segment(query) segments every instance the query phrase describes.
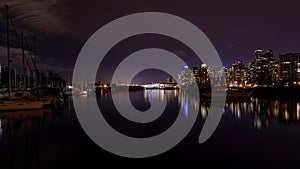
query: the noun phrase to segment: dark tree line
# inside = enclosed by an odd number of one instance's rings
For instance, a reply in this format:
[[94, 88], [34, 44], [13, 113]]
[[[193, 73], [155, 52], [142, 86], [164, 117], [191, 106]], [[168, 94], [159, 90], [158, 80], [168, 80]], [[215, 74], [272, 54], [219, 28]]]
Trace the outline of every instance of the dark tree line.
[[[66, 81], [62, 78], [56, 73], [52, 71], [49, 71], [46, 75], [44, 71], [39, 72], [37, 70], [35, 74], [27, 75], [26, 76], [26, 87], [44, 87], [61, 88], [66, 86]], [[18, 74], [13, 68], [11, 71], [12, 87], [15, 88], [21, 88], [23, 85], [23, 74]], [[4, 88], [8, 86], [8, 80], [9, 82], [8, 75], [8, 69], [6, 68], [2, 68], [1, 66], [1, 73], [0, 82], [1, 88]]]

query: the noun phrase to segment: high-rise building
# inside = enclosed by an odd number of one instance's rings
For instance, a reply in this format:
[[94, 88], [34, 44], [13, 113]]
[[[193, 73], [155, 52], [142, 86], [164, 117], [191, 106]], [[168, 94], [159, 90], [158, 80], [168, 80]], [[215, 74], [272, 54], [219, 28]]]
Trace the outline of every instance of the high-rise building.
[[226, 77], [223, 76], [225, 76], [224, 71], [224, 67], [220, 68], [209, 67], [208, 65], [207, 70], [209, 78], [209, 85], [212, 86], [216, 87], [220, 87], [221, 90], [226, 84]]
[[195, 67], [193, 68], [193, 72], [195, 79], [196, 83], [201, 86], [205, 86], [209, 85], [210, 81], [209, 83], [209, 76], [207, 70], [207, 66], [204, 64], [200, 65], [202, 66]]
[[280, 74], [279, 74], [281, 82], [293, 82], [295, 81], [300, 82], [300, 53], [287, 53], [287, 54], [279, 56], [279, 64]]
[[253, 52], [255, 52], [255, 56], [256, 62], [261, 60], [262, 56], [262, 49], [257, 49]]
[[255, 62], [250, 63], [248, 67], [248, 70], [249, 82], [254, 85], [265, 86], [275, 85], [275, 84], [278, 80], [279, 75], [278, 70], [278, 61], [277, 63], [275, 59], [273, 59], [273, 53], [271, 49], [268, 49], [264, 54], [261, 49], [257, 49], [254, 51], [255, 55]]
[[273, 51], [271, 49], [267, 49], [266, 53], [264, 54], [264, 58], [267, 60], [272, 60], [273, 58]]
[[232, 64], [228, 71], [227, 78], [229, 86], [234, 87], [242, 87], [246, 85], [248, 78], [247, 74], [247, 70], [242, 61], [239, 60]]
[[181, 86], [187, 86], [193, 84], [195, 81], [194, 75], [192, 70], [187, 66], [184, 66], [184, 67], [178, 76], [179, 84]]
[[270, 62], [271, 66], [269, 72], [271, 72], [272, 85], [278, 84], [280, 81], [280, 73], [279, 60], [272, 59]]
[[256, 63], [255, 65], [256, 62], [250, 62], [247, 67], [247, 72], [248, 82], [251, 84], [255, 84], [256, 82], [256, 65], [255, 67]]

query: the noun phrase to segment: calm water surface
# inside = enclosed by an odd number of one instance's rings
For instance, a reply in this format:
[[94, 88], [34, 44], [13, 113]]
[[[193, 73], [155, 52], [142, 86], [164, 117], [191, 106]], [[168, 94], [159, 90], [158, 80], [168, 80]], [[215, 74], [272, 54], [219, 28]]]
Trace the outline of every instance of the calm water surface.
[[[228, 100], [225, 105], [224, 113], [221, 122], [213, 135], [203, 144], [198, 144], [198, 138], [210, 106], [209, 100], [203, 100], [199, 103], [196, 99], [186, 99], [186, 96], [178, 91], [146, 90], [147, 91], [130, 92], [130, 98], [135, 108], [142, 111], [147, 110], [150, 106], [149, 100], [162, 101], [167, 101], [166, 109], [159, 118], [152, 122], [145, 124], [140, 124], [129, 121], [119, 114], [113, 104], [111, 95], [107, 92], [96, 98], [105, 118], [114, 129], [124, 134], [135, 137], [147, 137], [157, 135], [170, 127], [175, 120], [180, 109], [184, 109], [185, 116], [189, 115], [188, 108], [199, 108], [199, 114], [196, 122], [189, 134], [177, 146], [163, 154], [143, 160], [171, 160], [176, 159], [178, 163], [182, 160], [193, 160], [190, 164], [200, 165], [205, 164], [220, 165], [235, 168], [300, 168], [300, 102], [291, 100], [269, 100], [254, 98], [242, 100]], [[97, 146], [85, 133], [79, 123], [71, 101], [62, 108], [47, 109], [31, 111], [0, 113], [0, 168], [66, 168], [82, 166], [88, 167], [97, 166], [108, 160], [133, 160], [114, 155]], [[115, 93], [120, 101], [127, 95], [121, 91]], [[92, 99], [93, 95], [79, 98], [80, 99]]]

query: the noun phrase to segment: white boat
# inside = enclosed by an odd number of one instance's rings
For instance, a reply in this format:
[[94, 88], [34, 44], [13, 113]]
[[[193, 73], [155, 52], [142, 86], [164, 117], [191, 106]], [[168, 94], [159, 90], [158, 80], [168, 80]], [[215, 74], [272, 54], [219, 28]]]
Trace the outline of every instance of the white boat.
[[79, 93], [79, 95], [87, 95], [88, 93], [88, 91], [86, 90], [81, 90]]
[[73, 86], [72, 86], [69, 85], [65, 87], [62, 91], [63, 93], [70, 96], [74, 94], [74, 92], [72, 92], [76, 90], [74, 89], [73, 91]]

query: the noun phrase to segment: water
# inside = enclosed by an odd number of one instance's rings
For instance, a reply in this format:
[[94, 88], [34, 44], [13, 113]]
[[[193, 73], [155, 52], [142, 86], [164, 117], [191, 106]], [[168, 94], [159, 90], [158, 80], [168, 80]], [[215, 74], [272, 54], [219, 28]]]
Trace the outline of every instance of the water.
[[[269, 100], [254, 98], [244, 100], [227, 102], [221, 122], [212, 136], [203, 144], [198, 144], [198, 138], [209, 109], [210, 101], [201, 101], [197, 120], [189, 134], [175, 147], [163, 154], [139, 161], [158, 160], [162, 162], [176, 159], [178, 164], [184, 160], [190, 160], [189, 165], [219, 165], [232, 168], [299, 168], [300, 138], [300, 101]], [[62, 109], [20, 112], [12, 112], [0, 115], [1, 120], [0, 139], [0, 168], [66, 168], [82, 166], [86, 167], [99, 166], [110, 160], [132, 160], [109, 153], [98, 146], [87, 136], [81, 127], [74, 111], [72, 100]], [[149, 100], [166, 101], [167, 103], [165, 112], [155, 121], [145, 124], [138, 124], [127, 120], [117, 112], [113, 105], [111, 95], [106, 93], [96, 98], [105, 118], [114, 129], [123, 134], [134, 137], [148, 137], [156, 135], [168, 129], [175, 120], [182, 105], [185, 117], [190, 115], [186, 105], [196, 108], [199, 103], [196, 99], [186, 100], [184, 95], [177, 91], [150, 90], [129, 93], [132, 103], [137, 109], [142, 111], [147, 110], [150, 106]], [[117, 96], [120, 101], [125, 97], [125, 92], [117, 92]], [[79, 99], [93, 99], [88, 96]]]

